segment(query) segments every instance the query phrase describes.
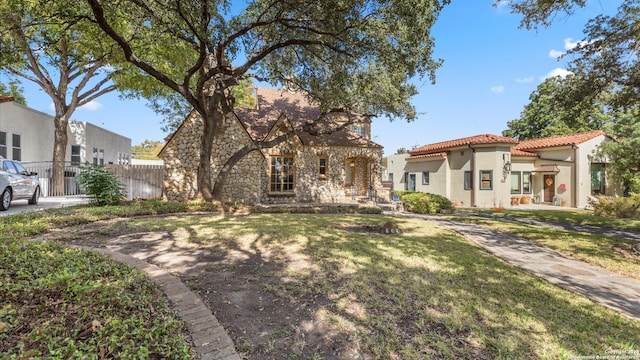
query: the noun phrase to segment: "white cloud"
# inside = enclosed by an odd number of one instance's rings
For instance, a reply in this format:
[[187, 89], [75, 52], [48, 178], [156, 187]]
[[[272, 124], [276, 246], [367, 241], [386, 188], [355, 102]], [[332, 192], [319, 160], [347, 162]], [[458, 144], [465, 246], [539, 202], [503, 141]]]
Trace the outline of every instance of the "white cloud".
[[[79, 109], [89, 111], [94, 111], [100, 109], [103, 105], [100, 103], [96, 101], [90, 101], [90, 102], [78, 108]], [[55, 107], [53, 103], [49, 103], [49, 109], [50, 111], [55, 113]]]
[[560, 51], [558, 50], [553, 49], [549, 51], [549, 56], [552, 58], [557, 59], [561, 57], [561, 56], [565, 54], [563, 51]]
[[498, 9], [502, 9], [508, 5], [510, 1], [508, 0], [497, 0], [496, 2], [495, 0], [494, 6]]
[[572, 41], [572, 38], [567, 38], [565, 39], [564, 40], [564, 46], [565, 50], [571, 50], [578, 46], [579, 45], [583, 43], [579, 41], [575, 42]]
[[556, 68], [551, 71], [547, 73], [544, 77], [541, 78], [541, 80], [545, 80], [545, 79], [558, 76], [562, 78], [566, 77], [568, 75], [573, 74], [573, 73], [565, 69], [560, 68]]
[[100, 103], [96, 101], [90, 101], [90, 102], [78, 108], [80, 109], [90, 111], [94, 111], [100, 109], [103, 105]]
[[499, 86], [494, 86], [490, 88], [490, 91], [497, 94], [505, 92], [504, 91], [505, 87], [501, 85]]
[[528, 76], [530, 77], [521, 78], [517, 78], [516, 81], [518, 83], [529, 83], [533, 82], [534, 78], [534, 76]]

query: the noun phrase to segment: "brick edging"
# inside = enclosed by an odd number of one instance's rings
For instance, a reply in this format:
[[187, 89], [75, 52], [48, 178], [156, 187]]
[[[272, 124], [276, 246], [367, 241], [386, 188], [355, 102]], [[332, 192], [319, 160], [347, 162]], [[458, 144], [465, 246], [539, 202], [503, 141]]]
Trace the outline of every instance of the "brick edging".
[[195, 349], [202, 359], [217, 360], [240, 360], [241, 358], [236, 352], [233, 342], [226, 331], [212, 313], [196, 295], [174, 275], [159, 267], [129, 255], [100, 248], [82, 247], [88, 250], [93, 250], [110, 257], [117, 261], [126, 263], [143, 271], [156, 283], [174, 305], [180, 318], [185, 323], [193, 342]]

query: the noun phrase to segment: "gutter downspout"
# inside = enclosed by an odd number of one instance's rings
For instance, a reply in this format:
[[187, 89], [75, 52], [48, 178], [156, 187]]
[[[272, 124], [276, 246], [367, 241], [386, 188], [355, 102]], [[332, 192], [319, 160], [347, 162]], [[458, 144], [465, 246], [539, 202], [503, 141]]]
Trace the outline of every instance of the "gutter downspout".
[[471, 183], [472, 181], [471, 188], [471, 207], [476, 207], [476, 186], [479, 182], [480, 181], [476, 181], [475, 176], [474, 177], [476, 170], [475, 172], [476, 154], [476, 149], [471, 146], [471, 144], [467, 145], [472, 152], [472, 154], [470, 163], [471, 177]]

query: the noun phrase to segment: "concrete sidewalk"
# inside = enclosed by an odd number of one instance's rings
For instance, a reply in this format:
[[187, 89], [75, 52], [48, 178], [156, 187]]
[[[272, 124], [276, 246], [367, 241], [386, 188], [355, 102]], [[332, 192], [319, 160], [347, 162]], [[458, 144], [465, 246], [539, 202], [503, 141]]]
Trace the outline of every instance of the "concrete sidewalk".
[[596, 302], [615, 310], [635, 320], [640, 320], [640, 280], [632, 279], [586, 263], [568, 258], [555, 251], [542, 247], [520, 238], [510, 233], [472, 224], [448, 220], [437, 216], [422, 215], [394, 212], [388, 212], [387, 214], [400, 217], [417, 218], [436, 223], [442, 226], [457, 232], [476, 243], [488, 252], [522, 269], [561, 287], [589, 298]]

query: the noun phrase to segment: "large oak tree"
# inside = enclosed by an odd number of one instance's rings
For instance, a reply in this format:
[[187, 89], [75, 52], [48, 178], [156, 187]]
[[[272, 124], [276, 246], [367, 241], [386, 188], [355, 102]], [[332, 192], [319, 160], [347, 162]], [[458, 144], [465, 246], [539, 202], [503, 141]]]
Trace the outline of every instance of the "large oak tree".
[[104, 94], [114, 91], [116, 87], [112, 81], [115, 72], [113, 68], [106, 66], [113, 63], [113, 45], [111, 41], [102, 41], [105, 37], [93, 24], [80, 15], [83, 10], [88, 13], [88, 6], [65, 0], [48, 1], [40, 0], [10, 0], [0, 3], [0, 70], [13, 77], [31, 81], [39, 87], [50, 97], [54, 107], [54, 136], [52, 184], [50, 190], [51, 195], [64, 195], [64, 167], [68, 142], [67, 129], [70, 118], [76, 109], [93, 101]]
[[223, 133], [224, 119], [233, 107], [232, 87], [248, 77], [304, 92], [327, 113], [339, 109], [349, 114], [362, 113], [412, 119], [417, 115], [408, 99], [417, 92], [410, 79], [427, 76], [434, 82], [434, 72], [441, 62], [432, 58], [434, 42], [429, 32], [446, 0], [315, 0], [301, 1], [279, 0], [257, 0], [238, 3], [222, 0], [86, 0], [93, 10], [93, 19], [104, 32], [117, 43], [128, 61], [184, 98], [203, 119], [204, 127], [200, 143], [201, 149], [197, 177], [198, 195], [206, 199], [219, 199], [225, 180], [234, 164], [250, 151], [272, 146], [302, 131], [319, 133], [323, 118], [268, 142], [256, 142], [241, 149], [224, 165], [218, 174], [211, 174], [210, 162], [213, 139]]

